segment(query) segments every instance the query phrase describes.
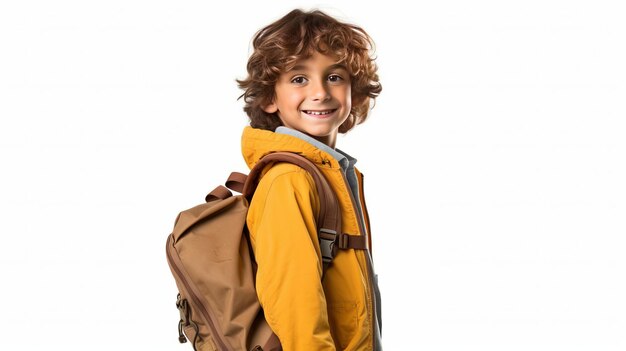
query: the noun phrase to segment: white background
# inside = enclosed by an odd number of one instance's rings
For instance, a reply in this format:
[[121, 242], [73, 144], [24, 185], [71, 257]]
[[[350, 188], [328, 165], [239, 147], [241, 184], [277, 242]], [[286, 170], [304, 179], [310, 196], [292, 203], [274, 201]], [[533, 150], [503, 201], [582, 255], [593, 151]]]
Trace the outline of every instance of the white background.
[[626, 123], [626, 12], [617, 1], [444, 1], [390, 2], [336, 1], [332, 5], [312, 2], [162, 1], [3, 1], [0, 7], [0, 279], [0, 350], [192, 350], [177, 343], [176, 289], [165, 258], [165, 241], [178, 211], [200, 203], [206, 192], [224, 181], [230, 171], [248, 172], [240, 153], [240, 134], [247, 121], [234, 79], [243, 78], [254, 32], [297, 7], [318, 7], [343, 20], [361, 25], [375, 40], [383, 90], [367, 122], [338, 139], [337, 147], [355, 156], [366, 177], [365, 191], [373, 230], [374, 258], [383, 296], [383, 342], [386, 350], [626, 350], [626, 226], [624, 214], [626, 207]]

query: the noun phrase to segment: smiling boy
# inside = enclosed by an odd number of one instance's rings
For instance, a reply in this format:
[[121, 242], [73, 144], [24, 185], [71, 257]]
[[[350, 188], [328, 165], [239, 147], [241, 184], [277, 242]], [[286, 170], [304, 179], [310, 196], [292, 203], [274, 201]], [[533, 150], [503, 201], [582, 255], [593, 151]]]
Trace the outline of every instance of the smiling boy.
[[[371, 56], [373, 42], [364, 30], [357, 26], [341, 22], [320, 11], [293, 10], [282, 18], [260, 30], [253, 39], [254, 51], [248, 62], [248, 78], [237, 82], [244, 91], [245, 111], [250, 119], [250, 126], [245, 127], [242, 136], [242, 154], [250, 169], [264, 156], [272, 152], [283, 151], [298, 153], [313, 162], [326, 178], [336, 195], [341, 209], [342, 233], [338, 233], [343, 241], [335, 243], [340, 248], [327, 271], [323, 274], [323, 260], [317, 233], [316, 219], [321, 207], [314, 181], [309, 173], [296, 165], [282, 162], [266, 166], [249, 207], [246, 221], [257, 265], [256, 286], [257, 294], [269, 325], [278, 337], [284, 350], [382, 350], [380, 332], [382, 326], [380, 295], [371, 255], [371, 231], [363, 189], [363, 175], [355, 166], [355, 158], [335, 147], [338, 133], [346, 133], [367, 118], [371, 99], [376, 98], [382, 89], [376, 73], [377, 69]], [[355, 245], [346, 247], [344, 241]]]
[[351, 87], [350, 76], [346, 67], [336, 61], [333, 57], [314, 52], [311, 58], [301, 62], [290, 71], [280, 75], [275, 85], [275, 91], [276, 95], [274, 101], [265, 107], [264, 111], [270, 114], [276, 113], [285, 127], [301, 131], [334, 149], [335, 147], [338, 128], [344, 123], [350, 113], [351, 107]]

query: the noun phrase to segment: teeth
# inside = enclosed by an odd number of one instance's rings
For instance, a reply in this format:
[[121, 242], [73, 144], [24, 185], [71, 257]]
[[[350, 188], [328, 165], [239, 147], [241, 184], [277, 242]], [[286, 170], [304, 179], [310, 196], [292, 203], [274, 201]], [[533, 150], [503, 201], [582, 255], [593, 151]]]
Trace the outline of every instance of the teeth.
[[324, 115], [329, 114], [333, 111], [332, 110], [329, 110], [325, 111], [305, 111], [306, 113], [314, 115]]

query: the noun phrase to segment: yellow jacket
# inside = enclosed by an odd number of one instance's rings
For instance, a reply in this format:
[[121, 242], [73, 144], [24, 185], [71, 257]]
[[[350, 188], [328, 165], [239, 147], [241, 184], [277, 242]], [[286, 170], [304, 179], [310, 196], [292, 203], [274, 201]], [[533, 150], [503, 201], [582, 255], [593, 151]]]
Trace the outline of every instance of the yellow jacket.
[[[379, 328], [380, 312], [379, 295], [369, 250], [339, 250], [323, 280], [321, 256], [315, 223], [320, 205], [314, 182], [308, 172], [295, 165], [287, 163], [279, 163], [265, 169], [249, 208], [247, 220], [252, 245], [258, 265], [256, 285], [257, 293], [269, 325], [279, 338], [285, 351], [328, 350], [381, 350]], [[371, 249], [369, 221], [364, 201], [359, 205], [350, 192], [346, 177], [337, 160], [328, 153], [310, 143], [295, 136], [254, 128], [246, 126], [242, 136], [242, 154], [250, 169], [266, 154], [277, 151], [299, 152], [318, 166], [337, 195], [342, 215], [342, 232], [353, 235], [367, 235]], [[363, 199], [363, 175], [355, 168], [359, 186], [359, 198]], [[360, 205], [364, 217], [362, 222], [356, 207]]]

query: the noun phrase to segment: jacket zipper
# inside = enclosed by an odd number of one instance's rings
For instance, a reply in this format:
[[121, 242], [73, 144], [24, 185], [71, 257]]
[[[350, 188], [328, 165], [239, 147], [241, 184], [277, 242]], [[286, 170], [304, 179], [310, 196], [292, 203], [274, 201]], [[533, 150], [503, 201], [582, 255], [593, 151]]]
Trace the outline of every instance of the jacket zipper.
[[223, 340], [218, 332], [216, 327], [212, 320], [208, 311], [204, 304], [202, 304], [200, 299], [195, 293], [191, 287], [191, 285], [185, 278], [181, 271], [180, 267], [174, 262], [173, 255], [171, 251], [173, 249], [172, 238], [171, 235], [168, 241], [167, 254], [167, 258], [176, 275], [183, 284], [189, 296], [197, 307], [209, 326], [212, 332], [213, 340], [217, 342], [220, 349], [225, 351], [229, 349]]
[[[373, 350], [378, 350], [378, 346], [376, 344], [376, 333], [374, 329], [376, 321], [373, 316], [376, 312], [376, 308], [374, 298], [375, 297], [374, 292], [373, 283], [372, 281], [373, 277], [371, 277], [373, 270], [370, 261], [367, 256], [365, 258], [367, 269], [368, 271], [366, 272], [368, 285], [370, 305], [371, 305], [371, 312], [369, 313], [371, 330], [372, 336], [372, 342]], [[354, 210], [358, 220], [358, 225], [362, 234], [368, 238], [368, 233], [365, 231], [364, 226], [363, 219], [358, 217], [358, 208], [356, 208], [356, 203], [345, 174], [341, 172], [344, 184], [347, 188]], [[369, 250], [363, 254], [369, 256]], [[363, 214], [362, 217], [366, 217]]]

